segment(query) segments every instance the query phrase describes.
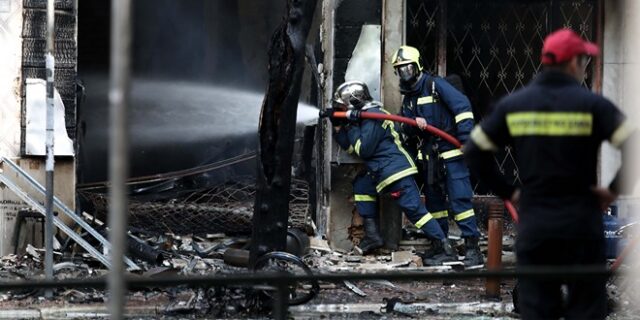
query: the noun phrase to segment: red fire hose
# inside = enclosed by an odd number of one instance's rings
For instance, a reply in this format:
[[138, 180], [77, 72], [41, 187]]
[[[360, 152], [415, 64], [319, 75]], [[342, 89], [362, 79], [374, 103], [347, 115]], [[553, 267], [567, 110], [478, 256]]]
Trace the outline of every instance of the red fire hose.
[[[359, 117], [366, 119], [389, 120], [403, 123], [417, 127], [417, 122], [413, 119], [396, 115], [376, 113], [361, 112]], [[427, 126], [424, 130], [432, 134], [440, 137], [458, 148], [462, 147], [461, 143], [454, 137], [442, 130], [427, 124]], [[506, 208], [513, 220], [517, 223], [519, 220], [517, 211], [509, 199], [503, 199]], [[337, 112], [333, 112], [332, 117], [341, 118], [347, 118], [346, 112], [338, 111]]]
[[640, 242], [640, 236], [636, 236], [622, 251], [612, 264], [610, 268], [611, 268], [612, 271], [616, 271], [621, 265], [624, 260]]
[[[369, 119], [388, 120], [404, 123], [417, 127], [416, 120], [396, 115], [362, 112], [360, 115], [361, 118]], [[438, 136], [459, 148], [463, 145], [458, 140], [444, 131], [430, 125], [428, 125], [424, 130], [434, 135]], [[614, 271], [618, 269], [624, 259], [629, 253], [640, 241], [640, 237], [638, 237], [627, 246], [611, 266], [611, 270]], [[505, 207], [511, 216], [515, 223], [519, 223], [518, 214], [513, 204], [507, 199], [503, 199]], [[346, 118], [346, 112], [334, 112], [332, 116], [339, 118]]]
[[[417, 122], [413, 119], [396, 115], [364, 112], [360, 114], [362, 118], [370, 119], [387, 120], [403, 123], [417, 127]], [[454, 137], [450, 135], [444, 131], [428, 124], [424, 130], [432, 134], [440, 137], [454, 145], [458, 148], [461, 148], [461, 143]], [[333, 117], [346, 118], [346, 112], [334, 112]]]

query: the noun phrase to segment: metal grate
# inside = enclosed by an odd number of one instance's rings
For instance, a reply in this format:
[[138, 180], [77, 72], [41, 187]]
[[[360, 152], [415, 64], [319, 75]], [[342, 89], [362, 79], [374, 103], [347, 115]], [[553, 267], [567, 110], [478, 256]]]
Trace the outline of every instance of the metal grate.
[[[596, 38], [597, 5], [596, 1], [590, 0], [582, 0], [578, 1], [563, 1], [557, 4], [557, 11], [559, 11], [560, 20], [555, 24], [555, 28], [563, 27], [572, 29], [584, 38], [594, 41]], [[593, 78], [596, 67], [592, 61], [586, 71], [585, 80], [582, 84], [588, 87], [592, 88], [596, 79]]]
[[[407, 0], [407, 43], [420, 49], [427, 69], [433, 72], [436, 68], [438, 60], [446, 61], [447, 74], [458, 74], [463, 78], [467, 95], [471, 101], [477, 118], [481, 119], [501, 97], [527, 84], [541, 70], [540, 51], [545, 36], [552, 31], [562, 27], [572, 28], [582, 36], [593, 41], [596, 34], [595, 30], [597, 5], [596, 0], [534, 1], [473, 0], [445, 1], [425, 0]], [[521, 183], [517, 167], [511, 147], [507, 147], [497, 155], [495, 160], [501, 172], [510, 183], [517, 184]], [[440, 25], [446, 25], [446, 51], [438, 47], [438, 35], [441, 34]], [[585, 86], [592, 87], [594, 68], [593, 64], [587, 71]], [[437, 23], [443, 7], [446, 11], [446, 24]], [[475, 191], [479, 194], [485, 194], [489, 191], [481, 185], [475, 184]], [[446, 52], [446, 57], [439, 57], [437, 52]]]
[[[132, 227], [150, 232], [160, 233], [189, 234], [203, 234], [220, 232], [230, 234], [251, 234], [252, 219], [255, 191], [255, 182], [250, 179], [242, 179], [220, 185], [216, 187], [188, 192], [182, 195], [166, 200], [146, 200], [142, 197], [131, 197], [129, 204], [129, 223]], [[291, 189], [289, 223], [291, 227], [305, 229], [309, 210], [308, 195], [308, 186], [306, 182], [299, 180], [294, 180]], [[99, 217], [104, 217], [108, 211], [108, 195], [102, 192], [88, 191], [79, 191], [79, 195], [93, 206], [93, 211]]]
[[[407, 40], [407, 44], [414, 46], [420, 51], [425, 69], [431, 73], [437, 73], [437, 62], [439, 33], [439, 29], [441, 10], [438, 0], [425, 0], [421, 1], [408, 1], [406, 14], [407, 16], [407, 32], [406, 36]], [[409, 30], [419, 30], [419, 32], [412, 32]]]
[[[550, 29], [546, 22], [548, 15], [548, 8], [545, 4], [531, 3], [527, 4], [471, 1], [458, 1], [449, 6], [448, 17], [447, 68], [450, 72], [459, 74], [469, 80], [471, 95], [475, 97], [478, 104], [485, 106], [506, 94], [524, 85], [533, 78], [540, 68], [540, 48], [545, 35], [549, 33]], [[466, 21], [461, 24], [454, 21]], [[470, 11], [475, 13], [469, 16]]]

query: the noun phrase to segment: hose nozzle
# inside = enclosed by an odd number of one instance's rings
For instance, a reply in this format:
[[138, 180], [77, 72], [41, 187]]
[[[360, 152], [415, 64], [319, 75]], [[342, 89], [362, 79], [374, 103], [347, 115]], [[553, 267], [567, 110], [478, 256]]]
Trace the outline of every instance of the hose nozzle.
[[334, 117], [335, 112], [343, 111], [338, 109], [332, 108], [328, 108], [325, 110], [321, 110], [319, 113], [320, 118], [330, 118]]

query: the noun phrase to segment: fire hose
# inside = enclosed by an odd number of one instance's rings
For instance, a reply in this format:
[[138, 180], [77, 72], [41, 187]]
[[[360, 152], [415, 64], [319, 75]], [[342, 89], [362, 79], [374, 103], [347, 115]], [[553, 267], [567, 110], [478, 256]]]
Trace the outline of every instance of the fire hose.
[[[418, 127], [416, 120], [409, 118], [396, 115], [365, 112], [361, 112], [359, 117], [365, 119], [388, 120], [403, 123], [416, 127]], [[428, 124], [423, 130], [433, 135], [437, 136], [459, 148], [463, 145], [454, 137], [442, 130], [431, 125]], [[519, 221], [517, 212], [514, 206], [509, 199], [503, 199], [505, 207], [516, 224]], [[330, 113], [326, 112], [321, 112], [321, 117], [325, 117], [330, 116], [336, 118], [347, 118], [347, 112], [339, 111], [335, 111]]]
[[[364, 112], [360, 112], [360, 117], [365, 119], [388, 120], [403, 123], [417, 127], [417, 122], [413, 119], [396, 115]], [[442, 130], [431, 125], [428, 124], [423, 130], [428, 132], [431, 134], [439, 137], [459, 148], [462, 147], [461, 143], [454, 137]], [[640, 242], [640, 238], [637, 238], [628, 245], [624, 249], [612, 265], [610, 269], [614, 271], [618, 269], [622, 262], [633, 248]], [[514, 206], [509, 199], [503, 199], [505, 207], [509, 213], [514, 222], [519, 223], [518, 214]], [[347, 112], [341, 111], [335, 111], [331, 113], [321, 112], [321, 117], [347, 118]]]

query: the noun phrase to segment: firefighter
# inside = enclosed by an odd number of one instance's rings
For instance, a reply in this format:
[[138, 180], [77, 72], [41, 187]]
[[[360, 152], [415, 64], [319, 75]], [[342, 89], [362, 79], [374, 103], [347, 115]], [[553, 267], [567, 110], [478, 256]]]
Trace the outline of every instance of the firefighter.
[[[599, 148], [603, 140], [609, 140], [614, 147], [622, 146], [634, 130], [620, 110], [604, 97], [594, 94], [581, 85], [591, 56], [597, 55], [599, 50], [595, 44], [585, 41], [570, 29], [562, 29], [547, 36], [544, 41], [542, 52], [543, 71], [526, 86], [498, 102], [493, 112], [472, 131], [470, 140], [465, 147], [465, 153], [469, 166], [477, 177], [486, 182], [498, 196], [520, 203], [519, 210], [518, 238], [516, 244], [517, 263], [519, 267], [564, 266], [598, 266], [604, 270], [606, 261], [604, 252], [603, 211], [616, 196], [621, 186], [619, 177], [607, 188], [597, 187], [597, 165]], [[523, 278], [519, 280], [519, 309], [523, 319], [605, 319], [607, 302], [605, 277], [592, 277], [587, 280], [539, 279]], [[509, 144], [514, 148], [522, 185], [520, 189], [516, 189], [497, 173], [492, 153]], [[561, 288], [564, 284], [568, 290], [567, 301], [563, 301]], [[623, 168], [617, 175], [623, 176], [626, 166], [623, 160]]]
[[[466, 268], [476, 268], [484, 266], [484, 260], [478, 244], [480, 236], [472, 204], [473, 191], [471, 186], [468, 169], [464, 163], [462, 153], [455, 145], [411, 127], [403, 126], [403, 132], [409, 142], [410, 148], [415, 150], [417, 161], [423, 164], [422, 179], [427, 208], [438, 222], [446, 235], [448, 231], [449, 215], [450, 211], [454, 220], [460, 229], [465, 242], [465, 257], [463, 261]], [[392, 57], [392, 63], [400, 82], [400, 89], [404, 97], [400, 115], [415, 119], [420, 129], [426, 127], [427, 123], [454, 135], [461, 143], [465, 143], [474, 124], [474, 118], [468, 98], [442, 78], [433, 76], [425, 72], [421, 63], [419, 51], [415, 47], [401, 46]], [[434, 253], [426, 252], [427, 257]]]
[[413, 160], [401, 144], [401, 139], [394, 122], [360, 118], [361, 112], [388, 114], [379, 103], [373, 100], [366, 85], [358, 81], [350, 81], [344, 83], [337, 88], [334, 98], [334, 109], [347, 110], [347, 124], [334, 121], [334, 136], [339, 145], [347, 151], [360, 157], [365, 163], [366, 171], [359, 174], [354, 180], [354, 197], [357, 209], [364, 220], [365, 236], [359, 246], [364, 255], [384, 245], [377, 223], [377, 196], [382, 193], [390, 193], [395, 202], [400, 206], [411, 222], [424, 232], [433, 242], [434, 256], [423, 261], [425, 265], [457, 264], [457, 257], [439, 225], [421, 202], [419, 190], [413, 177], [418, 172]]

